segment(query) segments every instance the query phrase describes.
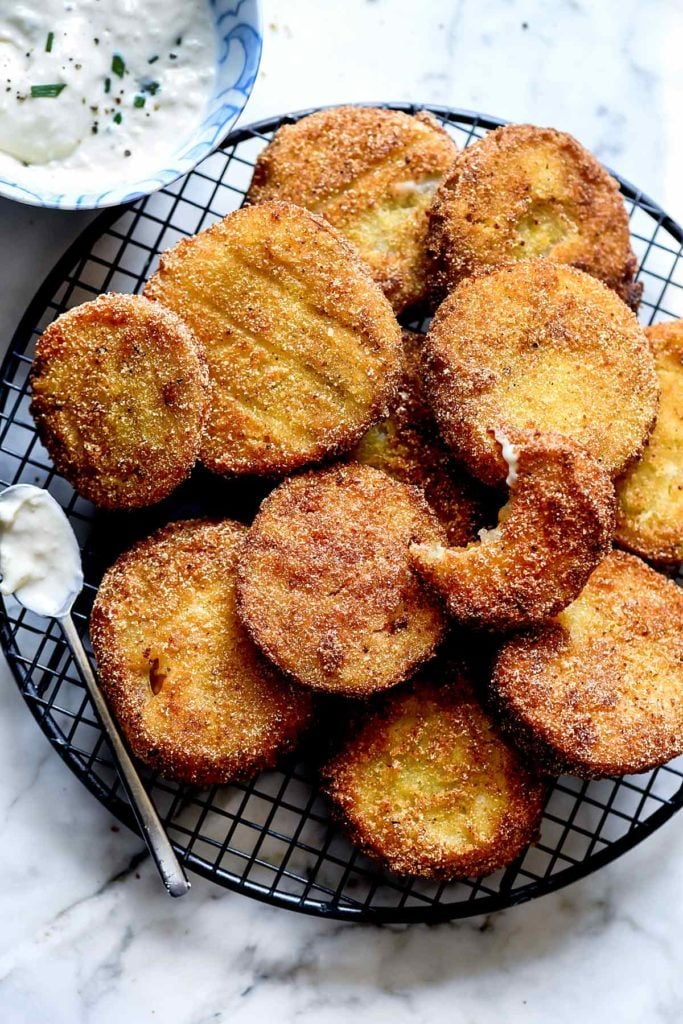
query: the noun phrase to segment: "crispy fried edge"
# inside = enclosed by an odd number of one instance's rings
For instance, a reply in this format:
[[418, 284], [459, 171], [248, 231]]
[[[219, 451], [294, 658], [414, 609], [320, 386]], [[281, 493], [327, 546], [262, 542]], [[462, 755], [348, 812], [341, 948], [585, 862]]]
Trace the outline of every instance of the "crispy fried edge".
[[[247, 780], [261, 771], [275, 766], [279, 758], [293, 749], [300, 735], [311, 723], [313, 715], [311, 696], [306, 691], [283, 677], [282, 682], [298, 703], [298, 710], [293, 710], [285, 720], [280, 714], [277, 720], [281, 731], [277, 740], [260, 757], [252, 758], [229, 754], [218, 765], [210, 758], [195, 758], [173, 745], [163, 752], [157, 739], [146, 735], [139, 729], [139, 715], [129, 707], [129, 702], [125, 699], [129, 686], [124, 657], [117, 657], [112, 645], [106, 611], [109, 599], [108, 588], [113, 587], [116, 594], [116, 578], [136, 564], [140, 558], [154, 552], [159, 541], [191, 532], [204, 525], [228, 525], [236, 530], [235, 561], [247, 527], [235, 521], [201, 518], [172, 522], [134, 544], [121, 555], [105, 574], [92, 609], [89, 630], [101, 682], [108, 704], [121, 726], [136, 757], [166, 777], [200, 786]], [[267, 672], [280, 675], [276, 667], [263, 659]], [[255, 653], [263, 658], [256, 647]]]
[[[496, 656], [488, 692], [488, 701], [499, 722], [501, 729], [530, 762], [540, 770], [553, 775], [570, 774], [583, 779], [597, 779], [651, 771], [683, 752], [683, 739], [680, 748], [669, 750], [656, 758], [635, 758], [630, 761], [588, 761], [569, 751], [560, 751], [545, 731], [527, 721], [520, 711], [504, 693], [497, 681], [508, 658], [514, 666], [516, 650], [526, 648], [533, 652], [539, 643], [544, 643], [552, 653], [559, 653], [567, 644], [568, 632], [560, 623], [553, 621], [531, 630], [518, 633], [507, 640]], [[636, 556], [615, 549], [608, 557], [641, 562]], [[643, 568], [654, 574], [658, 579], [677, 587], [675, 583], [642, 563]]]
[[429, 647], [405, 669], [379, 689], [369, 690], [364, 686], [344, 687], [325, 687], [299, 677], [281, 665], [279, 656], [266, 636], [257, 616], [246, 606], [252, 602], [246, 595], [247, 588], [256, 590], [261, 588], [251, 588], [248, 577], [247, 560], [254, 546], [255, 528], [261, 529], [261, 517], [270, 513], [271, 505], [282, 499], [283, 489], [296, 485], [298, 481], [360, 471], [382, 476], [393, 486], [404, 490], [415, 503], [416, 509], [426, 514], [431, 525], [437, 528], [445, 541], [445, 532], [426, 502], [419, 488], [397, 481], [382, 471], [359, 463], [340, 463], [318, 470], [312, 470], [286, 479], [265, 498], [248, 532], [238, 561], [237, 578], [237, 607], [242, 622], [254, 643], [282, 673], [299, 684], [319, 693], [351, 697], [366, 697], [398, 685], [407, 679], [422, 665], [434, 656], [446, 633], [447, 623], [444, 614], [440, 630]]
[[[587, 541], [582, 558], [575, 552], [575, 563], [567, 569], [553, 600], [535, 598], [536, 576], [528, 571], [529, 563], [537, 563], [545, 545], [545, 538], [524, 534], [528, 545], [521, 572], [522, 578], [528, 577], [528, 603], [520, 605], [519, 592], [515, 587], [514, 608], [508, 601], [509, 593], [498, 590], [499, 603], [494, 600], [494, 588], [488, 590], [487, 618], [481, 619], [481, 600], [471, 605], [472, 573], [481, 572], [490, 566], [490, 561], [485, 565], [478, 560], [491, 553], [490, 543], [483, 539], [462, 549], [438, 548], [424, 544], [412, 544], [410, 550], [411, 560], [419, 573], [444, 599], [451, 615], [462, 624], [472, 627], [504, 631], [532, 625], [549, 618], [571, 603], [579, 594], [594, 569], [610, 550], [615, 524], [615, 494], [610, 479], [597, 462], [577, 444], [560, 435], [516, 429], [507, 431], [505, 436], [496, 430], [496, 440], [502, 446], [511, 440], [521, 464], [517, 481], [511, 484], [509, 501], [501, 511], [498, 527], [499, 538], [495, 543], [505, 548], [511, 526], [518, 528], [526, 505], [540, 479], [535, 469], [530, 472], [522, 467], [525, 457], [551, 459], [566, 470], [565, 491], [569, 504], [565, 520], [568, 533], [574, 527], [578, 502], [583, 506], [583, 527], [588, 516], [593, 520], [595, 536]], [[553, 560], [553, 549], [546, 546], [544, 562], [548, 570]], [[558, 492], [553, 490], [548, 496], [556, 505]], [[468, 578], [462, 589], [457, 581], [464, 576]], [[442, 564], [447, 559], [451, 560], [450, 569]], [[455, 562], [450, 555], [451, 549], [456, 557]]]
[[[338, 436], [321, 440], [307, 449], [305, 453], [277, 460], [271, 456], [260, 460], [252, 459], [248, 465], [228, 465], [227, 460], [207, 459], [201, 450], [199, 456], [204, 467], [219, 475], [234, 477], [250, 475], [277, 478], [316, 463], [320, 463], [343, 454], [354, 446], [370, 426], [385, 415], [396, 394], [403, 367], [401, 343], [401, 331], [388, 301], [377, 284], [373, 280], [355, 248], [325, 219], [293, 203], [273, 200], [259, 204], [259, 208], [277, 212], [296, 210], [332, 236], [350, 265], [353, 273], [365, 279], [370, 297], [381, 301], [391, 313], [391, 326], [394, 337], [392, 346], [386, 345], [385, 361], [390, 364], [363, 421], [353, 428], [340, 429]], [[144, 297], [155, 303], [163, 304], [163, 298], [157, 297], [157, 283], [165, 275], [172, 261], [183, 260], [194, 239], [183, 238], [162, 255], [157, 271], [148, 279], [143, 292]], [[203, 230], [201, 234], [215, 230], [231, 217], [245, 213], [251, 207], [245, 207], [228, 214], [220, 221]], [[211, 411], [210, 404], [205, 419], [205, 430], [210, 422]], [[211, 360], [207, 353], [208, 364]]]
[[[444, 881], [474, 877], [483, 877], [508, 864], [527, 846], [540, 839], [540, 825], [548, 789], [545, 779], [534, 777], [533, 769], [525, 766], [514, 746], [510, 744], [495, 722], [477, 700], [468, 678], [462, 665], [455, 679], [438, 687], [427, 677], [427, 669], [406, 686], [373, 699], [369, 715], [351, 717], [335, 752], [321, 766], [321, 790], [329, 802], [333, 819], [363, 853], [385, 870], [393, 873]], [[499, 739], [515, 759], [520, 770], [514, 781], [514, 789], [529, 800], [528, 821], [515, 822], [515, 834], [510, 842], [498, 832], [485, 850], [444, 858], [438, 867], [418, 849], [396, 851], [384, 846], [368, 833], [358, 815], [354, 813], [354, 801], [342, 799], [338, 776], [339, 770], [353, 763], [355, 755], [354, 742], [360, 741], [376, 726], [382, 729], [392, 718], [395, 705], [412, 692], [416, 692], [421, 686], [433, 689], [437, 698], [442, 694], [452, 699], [456, 707], [465, 702], [477, 705], [482, 716], [490, 721]]]
[[[464, 544], [476, 537], [475, 523], [482, 527], [489, 521], [499, 494], [487, 488], [458, 463], [439, 434], [434, 415], [424, 392], [420, 352], [425, 335], [404, 327], [402, 331], [404, 355], [404, 376], [398, 391], [398, 396], [387, 416], [370, 427], [350, 453], [352, 460], [382, 471], [398, 481], [418, 488], [448, 534], [450, 545]], [[409, 445], [410, 458], [416, 458], [418, 453], [417, 441], [428, 456], [428, 468], [418, 467], [421, 479], [408, 479], [408, 474], [399, 473], [365, 459], [360, 450], [369, 432], [388, 421], [394, 425], [400, 446], [406, 434], [412, 435]], [[459, 494], [445, 495], [445, 504], [451, 506], [458, 502], [458, 517], [442, 515], [444, 505], [441, 484], [448, 486], [452, 481]]]
[[[29, 379], [32, 396], [29, 410], [34, 420], [40, 441], [47, 450], [57, 471], [73, 486], [77, 493], [99, 507], [109, 509], [127, 509], [144, 507], [158, 503], [166, 497], [189, 476], [198, 457], [201, 444], [202, 431], [208, 408], [208, 368], [203, 348], [190, 329], [176, 313], [159, 303], [152, 303], [142, 296], [113, 293], [103, 293], [95, 299], [65, 311], [49, 325], [38, 340]], [[108, 488], [103, 487], [100, 477], [84, 476], [80, 459], [53, 430], [51, 422], [52, 400], [34, 392], [34, 382], [48, 372], [50, 363], [58, 356], [55, 352], [49, 359], [43, 350], [57, 331], [56, 325], [68, 324], [68, 333], [72, 333], [71, 321], [81, 317], [84, 306], [94, 310], [98, 303], [107, 315], [125, 315], [130, 299], [150, 304], [148, 312], [156, 319], [164, 322], [164, 327], [181, 337], [188, 352], [193, 352], [197, 362], [196, 381], [204, 392], [203, 408], [199, 417], [193, 456], [185, 460], [183, 472], [168, 473], [165, 478], [149, 478], [137, 496], [119, 500], [112, 499]], [[67, 398], [73, 403], [74, 395], [73, 390]], [[73, 377], [74, 385], [79, 378]]]
[[[621, 504], [619, 500], [619, 480], [617, 482], [618, 511], [616, 529], [616, 542], [626, 549], [664, 569], [673, 569], [681, 564], [681, 557], [675, 550], [676, 540], [666, 543], [653, 539], [651, 543], [645, 540], [642, 533], [630, 529], [628, 520], [621, 515]], [[655, 354], [655, 360], [659, 351], [681, 360], [681, 380], [683, 388], [683, 320], [674, 320], [646, 327], [644, 332]], [[683, 535], [678, 545], [683, 549]], [[635, 468], [635, 462], [631, 468]]]
[[[462, 280], [447, 297], [436, 312], [426, 336], [423, 351], [423, 366], [427, 391], [441, 435], [454, 452], [456, 457], [461, 459], [473, 476], [488, 486], [500, 486], [506, 476], [507, 468], [502, 457], [495, 458], [490, 450], [478, 443], [469, 447], [458, 443], [459, 426], [453, 425], [451, 412], [446, 408], [449, 403], [438, 396], [445, 376], [452, 374], [452, 368], [444, 365], [447, 361], [444, 350], [450, 343], [441, 338], [444, 322], [451, 318], [461, 289], [476, 287], [478, 283], [498, 274], [533, 265], [537, 274], [541, 275], [548, 272], [581, 275], [613, 299], [614, 293], [602, 281], [566, 264], [557, 264], [537, 258], [520, 260], [487, 269]], [[614, 478], [621, 474], [641, 456], [656, 422], [657, 412], [655, 407], [643, 438], [624, 465], [609, 474]], [[648, 370], [653, 391], [659, 396], [659, 385], [653, 360]], [[624, 304], [624, 308], [633, 319], [633, 323], [642, 329], [633, 312]], [[644, 339], [642, 352], [649, 352], [649, 347]], [[474, 473], [475, 461], [479, 469], [479, 473]], [[489, 434], [494, 425], [488, 427]]]
[[[480, 153], [499, 146], [502, 136], [506, 144], [511, 137], [522, 142], [548, 141], [563, 149], [571, 151], [583, 178], [596, 179], [605, 203], [614, 197], [620, 199], [620, 204], [613, 203], [613, 214], [621, 210], [629, 243], [629, 249], [623, 264], [623, 272], [597, 278], [617, 294], [636, 313], [643, 293], [643, 284], [635, 280], [637, 261], [630, 244], [630, 232], [628, 217], [618, 183], [594, 156], [571, 135], [554, 129], [526, 124], [512, 124], [498, 127], [460, 152], [451, 170], [437, 191], [429, 214], [428, 255], [432, 269], [432, 301], [435, 306], [462, 280], [493, 266], [475, 260], [471, 251], [452, 235], [448, 212], [449, 194], [458, 188], [463, 169], [477, 159]], [[587, 271], [585, 262], [571, 264], [577, 269]], [[505, 264], [508, 260], [503, 256], [494, 266]]]
[[[318, 110], [304, 116], [293, 124], [282, 126], [258, 156], [246, 198], [247, 203], [255, 205], [279, 197], [281, 188], [272, 180], [274, 164], [286, 168], [292, 157], [296, 160], [296, 153], [287, 152], [281, 159], [281, 149], [292, 150], [291, 141], [294, 135], [299, 145], [311, 145], [310, 133], [314, 130], [315, 142], [326, 145], [325, 135], [331, 117], [338, 118], [342, 128], [348, 126], [355, 134], [367, 132], [367, 125], [359, 124], [358, 115], [375, 114], [379, 122], [378, 131], [386, 127], [395, 131], [395, 125], [416, 120], [449, 143], [452, 150], [451, 163], [458, 157], [460, 151], [456, 142], [443, 126], [429, 111], [421, 110], [413, 114], [381, 107], [342, 105]], [[427, 253], [428, 213], [424, 214], [424, 239], [420, 246], [423, 283], [419, 289], [409, 287], [413, 274], [405, 274], [405, 265], [398, 253], [393, 255], [392, 273], [388, 285], [381, 274], [373, 272], [373, 277], [383, 289], [397, 315], [412, 307], [422, 306], [429, 301], [431, 295], [430, 274], [432, 267]], [[297, 181], [295, 177], [284, 198], [298, 202]], [[321, 195], [326, 196], [324, 188]]]

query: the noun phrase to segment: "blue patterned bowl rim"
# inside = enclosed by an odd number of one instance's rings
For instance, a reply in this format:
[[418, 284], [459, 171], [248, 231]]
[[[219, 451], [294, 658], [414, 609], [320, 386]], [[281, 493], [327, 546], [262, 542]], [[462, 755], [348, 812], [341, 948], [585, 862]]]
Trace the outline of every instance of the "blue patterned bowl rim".
[[21, 180], [12, 180], [0, 175], [0, 195], [30, 205], [68, 210], [77, 209], [92, 209], [128, 203], [154, 192], [189, 172], [203, 159], [216, 148], [231, 129], [244, 108], [254, 85], [262, 54], [262, 32], [259, 0], [208, 0], [218, 37], [217, 73], [214, 91], [204, 119], [174, 160], [173, 166], [161, 168], [148, 178], [124, 182], [119, 186], [99, 192], [80, 193], [76, 191], [55, 192], [22, 185]]

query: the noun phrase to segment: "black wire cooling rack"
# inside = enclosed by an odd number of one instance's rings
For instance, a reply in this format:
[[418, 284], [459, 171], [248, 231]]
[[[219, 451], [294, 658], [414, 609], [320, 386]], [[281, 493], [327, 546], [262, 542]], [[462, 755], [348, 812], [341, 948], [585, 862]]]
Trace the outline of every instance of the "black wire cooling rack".
[[[547, 802], [540, 840], [506, 869], [480, 880], [438, 884], [399, 878], [379, 872], [331, 826], [310, 765], [293, 760], [244, 784], [198, 790], [144, 772], [152, 796], [180, 857], [189, 868], [225, 887], [292, 910], [359, 921], [435, 921], [490, 912], [555, 890], [593, 871], [625, 852], [666, 821], [683, 804], [683, 758], [655, 771], [626, 778], [587, 782], [565, 777], [556, 782]], [[158, 253], [242, 205], [256, 156], [280, 125], [296, 121], [305, 111], [248, 126], [229, 135], [221, 147], [187, 177], [131, 206], [109, 210], [97, 217], [54, 267], [26, 310], [3, 365], [0, 398], [0, 482], [5, 485], [23, 482], [45, 486], [63, 506], [81, 542], [87, 584], [75, 609], [76, 622], [87, 641], [87, 620], [101, 574], [127, 544], [169, 519], [216, 512], [249, 519], [261, 494], [197, 474], [160, 507], [136, 513], [103, 513], [79, 497], [54, 470], [30, 418], [27, 380], [36, 336], [61, 312], [106, 290], [136, 292], [156, 266]], [[24, 699], [53, 746], [74, 773], [117, 818], [136, 831], [136, 824], [113, 766], [106, 741], [57, 624], [35, 617], [9, 598], [0, 626], [0, 640]], [[657, 205], [621, 179], [644, 290], [640, 318], [647, 323], [683, 316], [683, 232]], [[428, 107], [463, 146], [501, 124], [500, 120], [465, 111]], [[404, 104], [386, 105], [412, 113], [421, 108]]]

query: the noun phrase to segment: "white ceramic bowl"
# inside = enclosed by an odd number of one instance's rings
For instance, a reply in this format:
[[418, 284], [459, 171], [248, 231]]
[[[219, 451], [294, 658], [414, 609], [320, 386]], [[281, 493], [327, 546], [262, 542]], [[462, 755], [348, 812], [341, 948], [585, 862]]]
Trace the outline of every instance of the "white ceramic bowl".
[[169, 166], [161, 167], [143, 180], [123, 180], [118, 186], [99, 192], [80, 192], [76, 190], [56, 192], [22, 184], [20, 164], [11, 178], [0, 176], [0, 195], [32, 205], [62, 209], [91, 209], [127, 203], [157, 190], [190, 171], [217, 146], [234, 124], [246, 104], [257, 74], [262, 50], [262, 35], [258, 0], [208, 0], [217, 36], [217, 67], [213, 93], [205, 117]]

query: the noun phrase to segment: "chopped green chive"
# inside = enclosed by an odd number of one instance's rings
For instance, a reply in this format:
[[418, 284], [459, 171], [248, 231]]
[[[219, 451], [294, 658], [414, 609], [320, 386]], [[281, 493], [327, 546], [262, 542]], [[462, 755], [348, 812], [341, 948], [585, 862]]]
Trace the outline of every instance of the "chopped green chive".
[[58, 97], [66, 86], [64, 82], [59, 84], [31, 85], [31, 98], [54, 98]]
[[48, 33], [46, 42], [45, 51], [49, 53], [52, 51], [54, 39], [54, 33], [52, 31]]
[[175, 42], [176, 47], [177, 46], [180, 46], [182, 43], [182, 36], [178, 36]]
[[105, 93], [110, 93], [111, 87], [111, 80], [108, 76], [107, 78], [106, 76], [104, 84], [104, 89]]
[[133, 104], [135, 108], [140, 108], [144, 107], [145, 103], [145, 97], [140, 95], [136, 95]]
[[122, 120], [122, 116], [121, 112], [117, 112], [114, 116], [113, 119], [114, 123], [119, 124], [121, 124]]
[[156, 55], [154, 56], [148, 60], [148, 63], [151, 64], [155, 63], [159, 59], [158, 55]]
[[125, 64], [123, 60], [119, 54], [115, 54], [112, 59], [111, 69], [114, 74], [121, 78], [123, 77], [125, 70]]
[[142, 92], [148, 94], [152, 96], [156, 95], [160, 87], [158, 82], [154, 81], [142, 81], [140, 87]]

